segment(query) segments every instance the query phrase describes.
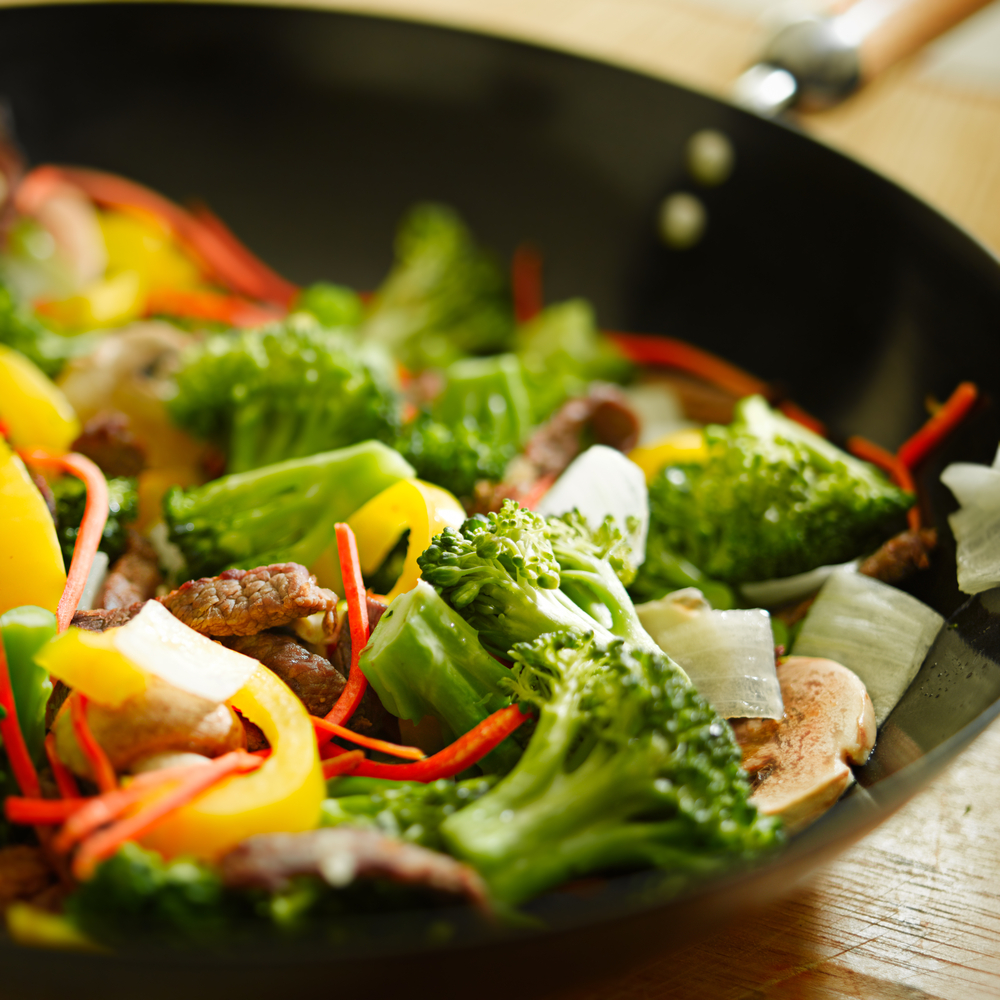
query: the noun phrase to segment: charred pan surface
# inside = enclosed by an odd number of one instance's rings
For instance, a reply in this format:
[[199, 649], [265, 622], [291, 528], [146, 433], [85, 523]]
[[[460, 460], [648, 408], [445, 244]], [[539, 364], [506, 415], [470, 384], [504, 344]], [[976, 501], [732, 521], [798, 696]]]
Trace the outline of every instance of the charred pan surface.
[[290, 623], [296, 619], [334, 610], [336, 605], [336, 594], [317, 586], [315, 578], [300, 564], [290, 563], [258, 567], [251, 570], [229, 570], [215, 577], [189, 581], [176, 590], [159, 599], [177, 618], [196, 631], [209, 636], [247, 636]]
[[297, 876], [316, 876], [335, 888], [345, 887], [357, 879], [383, 879], [445, 895], [462, 897], [485, 910], [488, 906], [485, 888], [476, 871], [446, 855], [388, 837], [374, 830], [343, 826], [293, 834], [272, 834], [252, 837], [221, 859], [220, 870], [224, 884], [231, 888], [281, 891]]
[[101, 592], [98, 602], [103, 609], [110, 610], [128, 608], [135, 604], [141, 604], [153, 598], [162, 580], [155, 551], [147, 540], [132, 529], [129, 534], [128, 551], [112, 566]]

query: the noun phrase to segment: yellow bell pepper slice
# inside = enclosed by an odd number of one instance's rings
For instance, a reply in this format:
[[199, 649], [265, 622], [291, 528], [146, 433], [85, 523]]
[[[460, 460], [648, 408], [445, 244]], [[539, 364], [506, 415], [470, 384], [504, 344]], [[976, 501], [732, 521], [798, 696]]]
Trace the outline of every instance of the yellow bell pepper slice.
[[211, 861], [251, 836], [264, 833], [305, 831], [318, 827], [325, 787], [313, 727], [304, 705], [276, 675], [260, 665], [242, 689], [227, 702], [263, 729], [273, 752], [256, 772], [230, 778], [171, 815], [142, 838], [142, 843], [169, 858], [184, 854]]
[[4, 345], [0, 345], [0, 419], [7, 428], [9, 438], [19, 448], [39, 448], [55, 452], [65, 452], [80, 433], [81, 426], [73, 407], [59, 388], [29, 359], [19, 352]]
[[81, 931], [69, 919], [24, 902], [14, 902], [8, 908], [5, 915], [7, 930], [12, 940], [21, 946], [104, 953], [111, 954], [110, 950], [94, 941]]
[[98, 217], [108, 254], [108, 273], [131, 270], [139, 273], [148, 288], [192, 289], [201, 286], [201, 275], [197, 266], [176, 244], [167, 226], [149, 213], [136, 210], [127, 213], [118, 211], [100, 212]]
[[647, 483], [651, 483], [657, 473], [667, 465], [686, 463], [701, 464], [708, 459], [708, 451], [703, 432], [699, 429], [686, 429], [671, 434], [652, 445], [637, 447], [628, 454], [628, 458], [643, 469]]
[[88, 329], [98, 327], [118, 326], [139, 318], [145, 310], [146, 288], [142, 275], [136, 270], [126, 270], [96, 282], [78, 294], [64, 299], [44, 302], [38, 305], [38, 311], [47, 319], [62, 327], [69, 329]]
[[3, 540], [0, 550], [0, 614], [23, 605], [34, 605], [55, 612], [66, 582], [65, 568], [52, 517], [43, 499], [20, 458], [13, 453], [5, 441], [0, 437], [0, 534]]
[[441, 488], [416, 479], [406, 479], [397, 482], [370, 500], [351, 516], [347, 522], [355, 533], [362, 573], [373, 573], [383, 562], [406, 529], [410, 531], [407, 550], [402, 571], [395, 585], [386, 597], [390, 600], [412, 589], [421, 576], [416, 559], [428, 546], [432, 538], [446, 527], [459, 527], [467, 517], [465, 511], [452, 494]]

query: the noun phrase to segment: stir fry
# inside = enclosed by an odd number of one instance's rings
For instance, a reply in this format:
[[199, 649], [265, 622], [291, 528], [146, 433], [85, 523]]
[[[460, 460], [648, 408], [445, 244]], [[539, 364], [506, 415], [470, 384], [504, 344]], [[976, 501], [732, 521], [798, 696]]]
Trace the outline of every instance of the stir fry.
[[[120, 945], [149, 934], [198, 944], [277, 928], [292, 933], [364, 912], [466, 903], [489, 919], [510, 919], [539, 895], [580, 878], [655, 868], [680, 892], [699, 879], [767, 859], [843, 795], [943, 623], [940, 615], [895, 586], [928, 566], [935, 548], [911, 474], [976, 404], [976, 387], [965, 383], [895, 455], [860, 437], [835, 445], [819, 422], [760, 380], [693, 346], [667, 337], [605, 333], [584, 300], [545, 305], [538, 251], [520, 247], [508, 272], [449, 207], [419, 204], [400, 223], [391, 271], [373, 292], [327, 283], [299, 289], [253, 255], [206, 207], [183, 208], [132, 181], [90, 170], [46, 166], [10, 172], [0, 267], [0, 637], [4, 817], [0, 897], [15, 939], [77, 947]], [[959, 476], [979, 530], [991, 530], [997, 511], [975, 505], [982, 472]]]

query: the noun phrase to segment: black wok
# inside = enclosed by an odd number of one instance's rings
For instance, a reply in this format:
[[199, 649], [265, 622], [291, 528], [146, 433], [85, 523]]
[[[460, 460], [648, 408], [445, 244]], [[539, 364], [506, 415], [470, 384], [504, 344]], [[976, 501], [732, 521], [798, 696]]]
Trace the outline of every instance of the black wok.
[[[359, 997], [405, 994], [534, 995], [623, 966], [647, 953], [679, 946], [721, 913], [786, 892], [795, 878], [863, 834], [919, 789], [1000, 712], [1000, 592], [984, 594], [962, 609], [945, 517], [954, 504], [936, 481], [942, 465], [956, 457], [990, 462], [1000, 435], [995, 399], [1000, 393], [1000, 265], [987, 251], [931, 209], [882, 178], [796, 132], [667, 83], [550, 51], [450, 30], [328, 13], [231, 7], [111, 5], [0, 10], [0, 92], [9, 99], [22, 143], [32, 160], [92, 165], [131, 176], [177, 199], [204, 199], [257, 252], [293, 280], [330, 279], [372, 288], [388, 267], [393, 225], [411, 202], [434, 197], [456, 205], [482, 240], [504, 254], [528, 238], [545, 252], [549, 300], [579, 295], [592, 299], [604, 327], [683, 336], [784, 387], [839, 434], [860, 433], [893, 447], [923, 420], [925, 395], [947, 396], [959, 381], [972, 377], [986, 391], [985, 405], [923, 472], [944, 543], [935, 567], [914, 591], [953, 619], [881, 735], [871, 762], [859, 774], [861, 786], [764, 870], [734, 876], [670, 902], [656, 876], [641, 873], [546, 897], [534, 909], [547, 925], [502, 931], [447, 912], [357, 921], [350, 938], [307, 948], [281, 942], [225, 955], [149, 950], [116, 957], [30, 952], [3, 943], [0, 996], [50, 997], [287, 995], [317, 989]], [[699, 192], [709, 211], [705, 239], [688, 251], [667, 250], [656, 236], [656, 208], [665, 194], [693, 186], [682, 161], [686, 138], [706, 126], [726, 132], [735, 146], [738, 167], [723, 186]]]

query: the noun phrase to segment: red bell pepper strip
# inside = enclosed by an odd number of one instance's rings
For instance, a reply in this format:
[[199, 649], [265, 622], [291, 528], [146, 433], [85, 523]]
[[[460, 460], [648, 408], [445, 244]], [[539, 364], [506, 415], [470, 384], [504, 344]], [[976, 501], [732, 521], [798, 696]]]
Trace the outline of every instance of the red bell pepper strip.
[[827, 429], [824, 423], [807, 412], [790, 400], [786, 400], [779, 403], [777, 408], [787, 417], [819, 435], [823, 437], [827, 437]]
[[70, 695], [70, 708], [72, 727], [78, 744], [88, 762], [96, 784], [102, 793], [113, 791], [118, 787], [116, 774], [107, 755], [91, 732], [86, 716], [86, 711], [89, 699], [78, 691]]
[[383, 764], [365, 759], [353, 773], [359, 776], [426, 782], [455, 776], [487, 755], [531, 716], [521, 711], [519, 705], [511, 705], [495, 712], [449, 746], [422, 761], [406, 764]]
[[363, 747], [405, 759], [414, 760], [423, 760], [426, 755], [417, 747], [402, 745], [358, 734], [342, 726], [330, 722], [324, 718], [311, 716], [311, 720], [317, 732], [317, 737], [326, 743], [333, 735]]
[[31, 799], [40, 798], [41, 794], [38, 776], [25, 742], [19, 723], [2, 636], [0, 636], [0, 707], [3, 711], [3, 717], [0, 721], [0, 732], [14, 778], [23, 795]]
[[236, 327], [249, 328], [261, 326], [281, 318], [283, 314], [279, 311], [263, 307], [240, 297], [199, 290], [153, 289], [147, 294], [145, 312], [147, 316], [161, 315], [213, 321]]
[[[846, 443], [848, 451], [855, 456], [876, 466], [889, 475], [895, 484], [906, 491], [916, 494], [916, 488], [910, 470], [898, 457], [880, 446], [860, 436], [851, 436]], [[916, 532], [920, 530], [922, 522], [919, 506], [915, 504], [908, 512], [908, 525], [911, 531]]]
[[107, 481], [98, 466], [85, 456], [75, 453], [56, 455], [38, 449], [18, 452], [26, 463], [70, 473], [83, 481], [86, 487], [86, 498], [84, 514], [77, 537], [65, 588], [56, 610], [57, 628], [60, 633], [69, 626], [76, 611], [104, 531], [109, 509]]
[[74, 799], [80, 797], [80, 793], [75, 777], [58, 756], [55, 746], [55, 734], [49, 733], [46, 737], [44, 743], [45, 751], [52, 770], [55, 781], [61, 797], [68, 799]]
[[93, 799], [84, 797], [55, 799], [27, 798], [9, 796], [5, 801], [4, 808], [5, 816], [9, 822], [21, 825], [57, 825], [65, 822]]
[[511, 282], [515, 319], [517, 323], [522, 324], [529, 321], [542, 311], [544, 304], [542, 282], [542, 258], [537, 249], [529, 244], [521, 244], [515, 250], [512, 261], [511, 272]]
[[365, 590], [354, 532], [347, 523], [337, 523], [335, 529], [339, 559], [347, 604], [352, 648], [351, 664], [347, 683], [330, 712], [325, 716], [325, 721], [341, 726], [353, 716], [367, 688], [367, 680], [359, 665], [359, 657], [369, 638], [369, 626]]
[[358, 750], [354, 751], [343, 751], [339, 754], [323, 762], [323, 774], [325, 779], [356, 772], [358, 767], [365, 759], [363, 751]]
[[921, 464], [933, 449], [939, 446], [966, 417], [978, 399], [979, 391], [977, 386], [970, 382], [963, 382], [957, 387], [949, 398], [925, 424], [899, 448], [898, 457], [907, 468], [912, 470]]

